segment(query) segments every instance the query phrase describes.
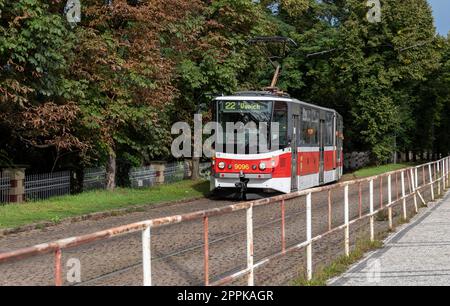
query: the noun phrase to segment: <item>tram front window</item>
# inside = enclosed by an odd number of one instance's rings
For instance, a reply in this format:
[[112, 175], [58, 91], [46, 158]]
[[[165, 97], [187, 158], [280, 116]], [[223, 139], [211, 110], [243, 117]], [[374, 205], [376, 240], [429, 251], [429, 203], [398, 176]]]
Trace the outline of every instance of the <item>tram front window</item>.
[[219, 101], [219, 116], [218, 120], [222, 127], [224, 135], [224, 142], [223, 147], [220, 151], [233, 154], [254, 154], [263, 153], [269, 151], [270, 145], [271, 125], [274, 103], [271, 101]]

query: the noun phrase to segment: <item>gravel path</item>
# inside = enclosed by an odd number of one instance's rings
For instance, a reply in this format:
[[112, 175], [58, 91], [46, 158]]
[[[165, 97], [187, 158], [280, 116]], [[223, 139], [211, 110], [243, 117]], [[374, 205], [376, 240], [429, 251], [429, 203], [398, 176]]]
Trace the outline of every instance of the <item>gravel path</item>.
[[418, 215], [413, 221], [387, 240], [384, 248], [375, 252], [353, 267], [341, 277], [330, 282], [330, 285], [339, 286], [448, 286], [450, 282], [450, 192], [440, 203]]

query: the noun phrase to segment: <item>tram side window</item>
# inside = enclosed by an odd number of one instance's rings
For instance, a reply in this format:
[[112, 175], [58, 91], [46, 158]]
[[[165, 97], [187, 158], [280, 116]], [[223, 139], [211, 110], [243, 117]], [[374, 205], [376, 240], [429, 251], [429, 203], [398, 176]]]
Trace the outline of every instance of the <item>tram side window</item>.
[[337, 137], [337, 146], [338, 148], [337, 153], [337, 157], [340, 161], [342, 157], [342, 152], [341, 152], [343, 144], [342, 134], [343, 130], [343, 120], [341, 116], [340, 115], [337, 119], [337, 130], [339, 133], [339, 137]]
[[311, 110], [309, 109], [302, 109], [301, 128], [301, 145], [306, 145], [310, 144], [310, 139], [309, 132], [311, 125]]
[[326, 130], [325, 145], [328, 146], [333, 146], [333, 134], [334, 136], [333, 129], [333, 125], [334, 121], [333, 114], [329, 113], [327, 113], [326, 116]]
[[275, 135], [276, 134], [272, 133], [272, 140], [275, 140], [277, 136], [278, 136], [280, 148], [284, 148], [288, 147], [288, 107], [286, 102], [276, 102], [274, 108], [273, 118], [273, 122], [275, 122], [279, 123], [279, 135]]
[[310, 131], [311, 135], [310, 144], [315, 146], [319, 145], [319, 125], [320, 119], [319, 121], [320, 116], [319, 115], [319, 111], [313, 110], [312, 113], [312, 121], [311, 128], [312, 130]]

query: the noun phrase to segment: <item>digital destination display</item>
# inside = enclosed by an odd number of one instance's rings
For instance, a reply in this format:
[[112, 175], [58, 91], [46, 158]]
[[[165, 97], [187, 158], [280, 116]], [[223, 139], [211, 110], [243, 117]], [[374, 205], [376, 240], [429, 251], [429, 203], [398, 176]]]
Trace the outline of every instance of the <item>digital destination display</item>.
[[242, 101], [225, 101], [223, 102], [222, 103], [222, 111], [225, 112], [262, 112], [266, 113], [271, 111], [271, 106], [272, 102], [268, 102]]

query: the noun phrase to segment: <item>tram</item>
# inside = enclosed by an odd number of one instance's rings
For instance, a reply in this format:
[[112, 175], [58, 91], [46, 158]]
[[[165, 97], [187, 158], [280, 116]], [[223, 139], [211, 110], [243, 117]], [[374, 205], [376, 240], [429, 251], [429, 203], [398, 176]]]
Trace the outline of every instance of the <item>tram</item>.
[[[219, 96], [212, 101], [212, 112], [216, 122], [222, 127], [224, 145], [217, 147], [213, 157], [211, 173], [211, 191], [224, 195], [239, 195], [245, 200], [247, 194], [263, 195], [272, 192], [285, 194], [331, 183], [339, 180], [343, 174], [343, 117], [335, 110], [321, 107], [292, 98], [287, 94], [278, 90], [276, 86], [280, 73], [281, 65], [274, 65], [276, 70], [271, 85], [261, 91], [239, 92], [231, 96]], [[236, 130], [229, 131], [227, 127], [231, 124], [241, 123], [246, 124], [250, 122], [257, 126], [262, 123], [266, 123], [266, 138], [259, 129], [257, 141], [249, 141], [254, 131], [244, 128], [243, 137], [237, 137]], [[274, 38], [256, 38], [253, 42], [281, 42], [285, 44], [293, 41], [288, 39], [276, 37]], [[264, 142], [263, 147], [260, 142]]]
[[[290, 193], [338, 181], [343, 175], [343, 120], [341, 115], [334, 110], [321, 107], [294, 99], [285, 94], [281, 96], [272, 92], [241, 92], [231, 96], [217, 97], [213, 102], [214, 115], [218, 123], [225, 127], [227, 123], [245, 122], [249, 117], [257, 124], [261, 122], [278, 123], [278, 130], [275, 134], [269, 127], [268, 148], [267, 152], [250, 154], [248, 143], [244, 152], [237, 153], [236, 146], [229, 146], [227, 142], [231, 138], [224, 134], [225, 145], [215, 152], [212, 164], [211, 191], [237, 194], [269, 192]], [[277, 147], [271, 147], [275, 139], [278, 143]], [[232, 137], [232, 141], [236, 141], [236, 137]]]

